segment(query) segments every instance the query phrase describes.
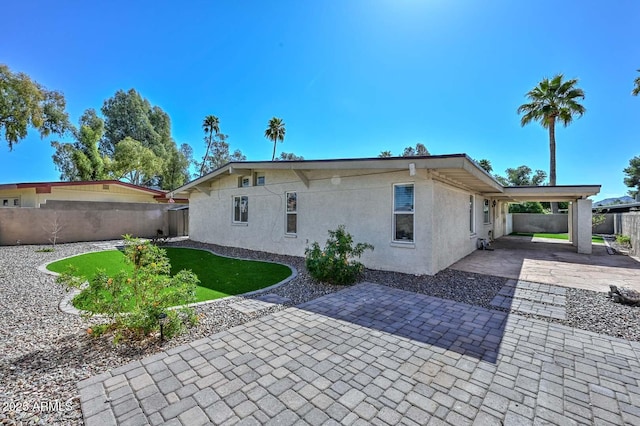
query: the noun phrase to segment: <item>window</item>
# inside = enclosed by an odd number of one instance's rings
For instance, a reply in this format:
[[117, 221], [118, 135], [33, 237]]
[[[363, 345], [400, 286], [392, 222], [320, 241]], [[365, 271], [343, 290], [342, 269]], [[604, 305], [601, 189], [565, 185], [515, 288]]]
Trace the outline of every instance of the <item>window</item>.
[[474, 195], [470, 195], [469, 198], [469, 229], [471, 234], [475, 234], [475, 226], [474, 207], [475, 202], [474, 198]]
[[250, 185], [250, 178], [248, 177], [242, 177], [240, 178], [239, 187], [249, 187]]
[[234, 209], [233, 216], [233, 223], [248, 223], [248, 196], [233, 196], [233, 205]]
[[394, 184], [393, 225], [393, 240], [403, 242], [414, 242], [414, 184]]
[[20, 207], [20, 198], [11, 198], [7, 199], [2, 199], [2, 203], [0, 207]]
[[258, 186], [264, 186], [265, 184], [265, 175], [263, 174], [256, 174], [255, 185]]
[[286, 192], [286, 234], [297, 234], [297, 192]]
[[489, 224], [490, 222], [490, 200], [486, 199], [484, 199], [483, 210], [483, 216], [484, 224]]

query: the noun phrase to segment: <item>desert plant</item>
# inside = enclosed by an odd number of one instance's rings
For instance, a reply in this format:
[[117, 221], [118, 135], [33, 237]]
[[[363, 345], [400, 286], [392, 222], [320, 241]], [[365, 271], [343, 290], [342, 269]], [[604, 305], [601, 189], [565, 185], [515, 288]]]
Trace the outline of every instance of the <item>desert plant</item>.
[[345, 229], [345, 225], [340, 225], [335, 231], [329, 230], [329, 237], [323, 250], [318, 243], [314, 242], [305, 250], [306, 260], [306, 267], [312, 277], [320, 281], [335, 284], [345, 285], [354, 283], [363, 270], [365, 266], [354, 259], [360, 258], [364, 251], [368, 249], [373, 250], [373, 245], [366, 243], [358, 243], [354, 245], [353, 238]]
[[594, 229], [598, 226], [602, 224], [606, 221], [606, 216], [603, 214], [601, 209], [597, 209], [596, 213], [592, 215], [592, 229]]
[[[111, 319], [107, 326], [93, 327], [90, 334], [97, 335], [107, 331], [114, 331], [114, 343], [124, 337], [141, 339], [159, 328], [159, 315], [164, 313], [168, 316], [163, 320], [165, 337], [170, 337], [180, 332], [186, 322], [195, 322], [195, 314], [191, 308], [184, 307], [168, 309], [167, 308], [194, 302], [196, 297], [195, 292], [198, 281], [197, 276], [190, 271], [182, 270], [172, 277], [170, 273], [170, 264], [164, 250], [148, 242], [125, 236], [125, 260], [133, 265], [133, 271], [128, 273], [123, 271], [111, 277], [100, 271], [93, 277], [77, 297], [85, 299], [87, 308], [85, 316], [103, 315]], [[69, 288], [84, 288], [87, 280], [74, 274], [73, 266], [68, 271], [60, 275], [57, 281]]]
[[629, 246], [631, 245], [631, 237], [626, 235], [616, 235], [616, 242], [619, 244]]

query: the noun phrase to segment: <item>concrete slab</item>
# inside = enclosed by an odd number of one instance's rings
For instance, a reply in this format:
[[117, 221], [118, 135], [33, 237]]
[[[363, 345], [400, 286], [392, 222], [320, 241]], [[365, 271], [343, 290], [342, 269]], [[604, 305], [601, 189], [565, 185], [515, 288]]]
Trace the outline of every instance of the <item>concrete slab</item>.
[[573, 246], [566, 241], [516, 236], [504, 236], [492, 243], [493, 251], [476, 251], [454, 264], [450, 268], [464, 271], [505, 277], [520, 280], [605, 292], [609, 291], [609, 285], [633, 288], [640, 291], [640, 263], [631, 257], [619, 255], [608, 255], [605, 245], [593, 244], [592, 255], [578, 254]]

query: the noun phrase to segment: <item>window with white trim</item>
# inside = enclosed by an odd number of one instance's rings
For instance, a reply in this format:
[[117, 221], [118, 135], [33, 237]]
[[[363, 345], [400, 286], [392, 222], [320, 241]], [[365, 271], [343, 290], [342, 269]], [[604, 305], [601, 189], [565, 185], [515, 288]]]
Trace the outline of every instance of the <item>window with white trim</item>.
[[471, 234], [475, 234], [475, 216], [474, 212], [475, 208], [475, 200], [474, 195], [470, 195], [469, 198], [469, 229]]
[[400, 242], [414, 242], [414, 184], [393, 184], [393, 241]]
[[297, 192], [286, 192], [286, 234], [294, 235], [297, 234]]
[[484, 224], [490, 224], [490, 200], [488, 199], [484, 199], [483, 206], [483, 216]]
[[255, 178], [255, 186], [264, 186], [265, 184], [265, 175], [262, 173], [256, 173]]
[[248, 223], [248, 196], [233, 196], [233, 223]]

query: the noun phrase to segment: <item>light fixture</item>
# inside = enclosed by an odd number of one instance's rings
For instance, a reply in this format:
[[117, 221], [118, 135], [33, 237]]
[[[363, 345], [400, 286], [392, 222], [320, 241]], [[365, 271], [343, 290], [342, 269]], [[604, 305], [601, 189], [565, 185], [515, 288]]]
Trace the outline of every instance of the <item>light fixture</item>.
[[163, 331], [164, 325], [168, 322], [168, 318], [166, 312], [162, 312], [157, 316], [160, 328], [160, 338], [161, 344], [164, 340], [164, 336]]

